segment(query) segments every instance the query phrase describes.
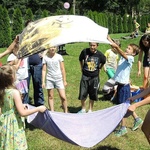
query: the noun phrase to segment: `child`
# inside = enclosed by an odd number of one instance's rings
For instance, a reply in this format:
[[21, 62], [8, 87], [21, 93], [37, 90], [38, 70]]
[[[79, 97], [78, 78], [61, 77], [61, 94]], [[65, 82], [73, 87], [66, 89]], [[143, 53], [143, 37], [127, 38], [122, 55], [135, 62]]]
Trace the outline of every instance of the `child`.
[[[107, 50], [104, 55], [106, 56], [106, 63], [104, 65], [104, 70], [108, 76], [109, 79], [113, 77], [117, 68], [118, 60], [118, 54], [116, 50], [114, 50], [116, 49], [112, 47], [112, 48]], [[114, 44], [115, 42], [120, 48], [121, 45], [119, 40], [113, 40]]]
[[44, 112], [46, 109], [46, 107], [44, 106], [37, 107], [29, 110], [23, 105], [20, 94], [18, 90], [14, 88], [13, 84], [15, 80], [15, 69], [13, 66], [7, 65], [3, 65], [5, 66], [0, 67], [0, 115], [0, 140], [1, 144], [0, 145], [0, 149], [14, 150], [19, 149], [23, 150], [27, 149], [27, 145], [26, 140], [24, 128], [24, 122], [21, 116], [23, 117], [34, 113], [39, 111], [40, 112]]
[[[127, 47], [125, 52], [122, 51], [119, 47], [119, 46], [114, 43], [113, 42], [112, 46], [115, 47], [118, 52], [121, 56], [121, 58], [120, 58], [116, 72], [113, 78], [109, 79], [105, 84], [103, 90], [104, 91], [110, 92], [116, 84], [117, 86], [117, 103], [119, 104], [123, 103], [129, 98], [131, 94], [130, 89], [130, 74], [133, 62], [134, 62], [134, 56], [136, 56], [139, 52], [139, 48], [137, 45], [133, 44], [129, 44]], [[116, 132], [115, 131], [115, 135], [119, 137], [127, 133], [127, 130], [125, 124], [125, 118], [123, 118], [120, 129]], [[142, 123], [143, 122], [142, 119], [137, 116], [135, 112], [133, 112], [133, 116], [135, 120], [134, 125], [132, 129], [132, 130], [136, 130]]]
[[23, 101], [24, 105], [25, 104], [29, 103], [28, 92], [27, 80], [28, 74], [28, 58], [18, 59], [17, 58], [12, 52], [8, 57], [7, 59], [7, 63], [11, 65], [14, 65], [15, 66], [17, 71], [16, 72], [16, 78], [15, 85], [22, 95]]
[[134, 22], [135, 30], [134, 29], [135, 37], [137, 37], [139, 33], [140, 24], [136, 21], [136, 20], [132, 21]]
[[95, 42], [90, 42], [89, 44], [89, 48], [86, 48], [82, 50], [79, 56], [79, 61], [81, 69], [82, 76], [81, 76], [79, 92], [79, 96], [78, 98], [81, 102], [81, 107], [82, 107], [80, 111], [77, 112], [80, 113], [86, 113], [86, 100], [89, 96], [89, 107], [87, 112], [90, 113], [93, 111], [94, 102], [98, 100], [98, 94], [100, 79], [99, 77], [100, 71], [105, 63], [106, 62], [106, 58], [103, 53], [98, 50], [98, 48], [99, 44]]
[[150, 33], [150, 23], [148, 23], [145, 31], [146, 34]]
[[[58, 91], [59, 95], [61, 99], [62, 105], [65, 113], [67, 113], [67, 101], [65, 91], [65, 87], [67, 84], [66, 80], [66, 76], [64, 64], [64, 60], [62, 56], [60, 54], [56, 53], [57, 49], [57, 47], [52, 47], [48, 49], [47, 56], [46, 54], [43, 58], [42, 77], [42, 87], [47, 89], [48, 93], [48, 100], [49, 106], [51, 111], [54, 111], [54, 89], [55, 87]], [[45, 84], [45, 76], [46, 78], [46, 87]], [[46, 73], [47, 70], [47, 75]]]
[[[139, 102], [132, 104], [128, 109], [128, 110], [133, 112], [134, 111], [139, 107], [150, 103], [150, 95], [149, 97], [150, 91], [150, 87], [144, 90], [144, 91], [137, 95], [129, 98], [129, 100], [134, 101], [136, 99], [143, 98], [141, 97], [146, 97], [146, 98]], [[150, 109], [147, 113], [142, 126], [142, 130], [144, 133], [150, 145]]]

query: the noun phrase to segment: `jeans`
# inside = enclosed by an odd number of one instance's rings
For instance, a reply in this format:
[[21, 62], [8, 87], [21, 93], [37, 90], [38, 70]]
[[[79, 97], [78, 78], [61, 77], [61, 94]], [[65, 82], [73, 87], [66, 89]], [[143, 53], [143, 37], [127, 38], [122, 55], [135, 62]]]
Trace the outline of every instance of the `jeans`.
[[29, 71], [28, 69], [29, 73], [29, 76], [27, 80], [28, 84], [28, 89], [30, 85], [30, 78], [32, 77], [33, 88], [34, 98], [34, 104], [35, 106], [39, 106], [44, 104], [44, 98], [42, 86], [42, 64], [38, 64], [40, 65], [29, 65]]

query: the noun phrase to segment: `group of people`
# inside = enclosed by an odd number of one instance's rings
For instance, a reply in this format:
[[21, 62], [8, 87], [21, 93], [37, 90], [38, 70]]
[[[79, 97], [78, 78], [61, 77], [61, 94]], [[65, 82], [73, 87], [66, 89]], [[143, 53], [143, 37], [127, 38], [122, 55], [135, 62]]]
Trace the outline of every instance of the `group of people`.
[[[114, 88], [117, 84], [117, 91], [116, 95], [117, 103], [119, 104], [123, 103], [128, 100], [133, 101], [138, 98], [145, 97], [145, 99], [140, 102], [134, 104], [130, 106], [128, 110], [129, 110], [121, 122], [120, 129], [115, 132], [115, 135], [119, 137], [127, 133], [127, 131], [125, 123], [126, 119], [129, 115], [129, 114], [133, 116], [134, 120], [134, 124], [132, 128], [133, 131], [137, 129], [140, 125], [142, 125], [142, 129], [145, 134], [147, 138], [149, 143], [150, 143], [150, 138], [149, 133], [150, 135], [150, 130], [148, 126], [150, 125], [150, 121], [149, 123], [150, 118], [149, 111], [145, 118], [144, 122], [144, 124], [142, 119], [135, 113], [135, 109], [140, 106], [141, 106], [150, 102], [149, 100], [150, 98], [148, 95], [150, 90], [148, 87], [149, 87], [149, 69], [150, 57], [149, 53], [150, 49], [150, 34], [144, 34], [141, 38], [139, 42], [139, 48], [137, 45], [133, 44], [129, 44], [125, 52], [121, 51], [120, 47], [116, 44], [115, 48], [121, 56], [118, 65], [114, 75], [104, 84], [103, 90], [104, 94], [108, 93], [112, 90], [114, 90]], [[144, 78], [143, 79], [143, 88], [145, 89], [142, 93], [137, 96], [135, 96], [131, 97], [130, 80], [130, 74], [131, 70], [134, 60], [134, 56], [138, 55], [139, 53], [138, 64], [138, 76], [142, 75], [141, 74], [141, 68], [143, 63]], [[115, 59], [111, 59], [113, 60], [112, 64], [114, 64], [114, 60], [117, 60]], [[116, 67], [116, 66], [113, 68], [115, 71]], [[110, 60], [108, 56], [107, 58], [109, 60]], [[111, 45], [114, 47], [114, 44]], [[143, 58], [143, 62], [142, 64], [142, 60]], [[144, 58], [143, 56], [144, 53]]]
[[[6, 51], [0, 54], [0, 58], [3, 57], [12, 52], [13, 54], [10, 55], [7, 60], [8, 64], [0, 66], [0, 110], [1, 114], [0, 118], [1, 124], [1, 148], [6, 149], [27, 149], [27, 147], [22, 117], [26, 116], [39, 111], [43, 112], [47, 109], [44, 105], [44, 97], [43, 93], [42, 88], [46, 88], [48, 95], [48, 102], [50, 110], [54, 112], [54, 88], [57, 89], [61, 100], [61, 104], [65, 113], [69, 112], [68, 111], [67, 104], [67, 100], [65, 90], [65, 86], [67, 85], [66, 78], [66, 74], [64, 64], [64, 60], [62, 56], [57, 53], [57, 47], [49, 47], [47, 51], [43, 54], [41, 59], [41, 54], [35, 54], [27, 58], [23, 58], [18, 60], [15, 56], [17, 52], [19, 39], [18, 40], [18, 35], [16, 38]], [[117, 90], [116, 97], [117, 95], [118, 104], [124, 103], [126, 100], [130, 100], [131, 102], [138, 97], [142, 97], [149, 94], [150, 88], [147, 89], [148, 84], [147, 80], [149, 73], [149, 64], [150, 35], [146, 34], [141, 37], [140, 43], [140, 47], [132, 43], [128, 45], [124, 52], [120, 47], [120, 42], [112, 40], [108, 35], [108, 39], [111, 43], [111, 50], [110, 50], [104, 54], [98, 50], [98, 43], [92, 42], [89, 43], [89, 48], [83, 49], [79, 56], [79, 61], [80, 63], [82, 76], [80, 81], [79, 96], [78, 98], [81, 102], [81, 110], [77, 113], [91, 113], [93, 110], [94, 102], [98, 100], [98, 95], [100, 80], [99, 76], [100, 72], [103, 67], [107, 74], [109, 79], [104, 86], [103, 91], [109, 92], [117, 85]], [[134, 57], [139, 54], [139, 67], [138, 75], [142, 74], [141, 73], [141, 62], [143, 53], [145, 54], [143, 62], [144, 72], [144, 87], [146, 90], [137, 96], [131, 97], [129, 81], [130, 81], [130, 74], [132, 66], [134, 61]], [[143, 123], [142, 129], [146, 136], [150, 143], [150, 137], [149, 135], [150, 131], [147, 124], [148, 118], [150, 121], [150, 111], [147, 115], [144, 121], [134, 112], [136, 108], [150, 102], [148, 97], [142, 101], [132, 105], [129, 107], [128, 111], [132, 112], [132, 116], [134, 117], [135, 121], [132, 130], [135, 130]], [[26, 94], [28, 95], [30, 83], [30, 79], [31, 75], [33, 80], [34, 95], [35, 109], [28, 109], [26, 104], [30, 101], [26, 98]], [[120, 129], [114, 134], [117, 136], [121, 136], [128, 132], [125, 125], [126, 115], [122, 120]], [[88, 111], [86, 111], [86, 100], [89, 95], [89, 104]], [[26, 73], [21, 74], [23, 69], [27, 69]], [[121, 56], [118, 63], [118, 54]], [[13, 131], [11, 130], [11, 126], [15, 127]], [[7, 125], [7, 129], [6, 131], [5, 125]]]

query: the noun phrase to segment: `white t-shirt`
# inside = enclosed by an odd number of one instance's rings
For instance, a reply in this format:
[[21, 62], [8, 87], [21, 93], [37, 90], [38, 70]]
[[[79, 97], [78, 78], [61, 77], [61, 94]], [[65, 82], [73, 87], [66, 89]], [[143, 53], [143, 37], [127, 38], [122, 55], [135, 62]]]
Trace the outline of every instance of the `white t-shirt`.
[[62, 80], [62, 74], [60, 66], [60, 62], [63, 62], [64, 60], [62, 56], [59, 54], [57, 53], [51, 58], [46, 55], [43, 57], [42, 64], [46, 64], [47, 66], [47, 72], [46, 79], [48, 80], [55, 81]]
[[[16, 76], [18, 80], [22, 80], [28, 77], [28, 58], [23, 58], [18, 69], [16, 73]], [[9, 55], [7, 59], [7, 62], [13, 61], [18, 58], [16, 57], [13, 53]]]

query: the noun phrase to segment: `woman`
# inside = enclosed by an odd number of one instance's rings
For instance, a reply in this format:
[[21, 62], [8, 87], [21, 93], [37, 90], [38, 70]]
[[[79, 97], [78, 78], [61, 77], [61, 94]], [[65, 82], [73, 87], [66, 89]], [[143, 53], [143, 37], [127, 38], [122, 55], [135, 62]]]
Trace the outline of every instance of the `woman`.
[[138, 61], [138, 76], [142, 75], [141, 74], [141, 63], [143, 55], [144, 52], [143, 65], [143, 72], [144, 76], [143, 83], [143, 87], [145, 90], [148, 86], [149, 70], [150, 72], [149, 66], [150, 68], [150, 34], [144, 34], [141, 38], [139, 43], [141, 51], [140, 49], [140, 51]]

